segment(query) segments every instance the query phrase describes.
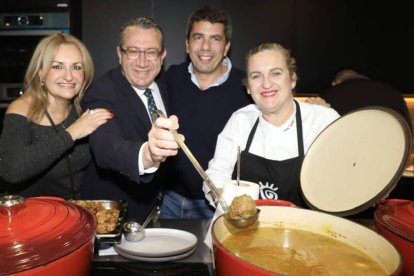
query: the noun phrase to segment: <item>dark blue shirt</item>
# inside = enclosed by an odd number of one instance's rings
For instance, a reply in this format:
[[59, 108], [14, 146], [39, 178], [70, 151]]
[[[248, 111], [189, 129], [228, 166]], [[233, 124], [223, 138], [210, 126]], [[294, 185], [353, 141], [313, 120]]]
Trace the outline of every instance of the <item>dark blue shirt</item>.
[[[178, 115], [179, 121], [179, 128], [178, 132], [184, 135], [186, 144], [204, 169], [207, 169], [209, 160], [213, 157], [218, 134], [222, 131], [232, 113], [238, 109], [251, 103], [251, 98], [247, 93], [242, 81], [245, 76], [244, 72], [233, 67], [230, 72], [229, 78], [222, 84], [218, 86], [211, 87], [205, 90], [201, 90], [191, 81], [191, 77], [188, 71], [188, 63], [184, 63], [179, 65], [174, 65], [169, 68], [167, 72], [167, 90], [169, 97], [169, 108], [170, 114]], [[200, 199], [204, 198], [202, 187], [203, 180], [181, 149], [176, 157], [168, 158], [168, 182], [165, 189], [174, 191], [188, 198], [196, 199]]]

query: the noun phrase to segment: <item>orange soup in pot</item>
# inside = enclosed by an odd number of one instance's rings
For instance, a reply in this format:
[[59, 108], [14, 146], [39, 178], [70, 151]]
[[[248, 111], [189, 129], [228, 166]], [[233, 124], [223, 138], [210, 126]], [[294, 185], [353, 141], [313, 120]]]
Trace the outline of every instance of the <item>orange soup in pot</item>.
[[361, 251], [336, 239], [307, 231], [296, 229], [281, 227], [262, 227], [255, 229], [244, 229], [227, 237], [223, 242], [224, 247], [238, 257], [250, 263], [276, 273], [290, 275], [387, 275], [384, 269], [368, 255]]

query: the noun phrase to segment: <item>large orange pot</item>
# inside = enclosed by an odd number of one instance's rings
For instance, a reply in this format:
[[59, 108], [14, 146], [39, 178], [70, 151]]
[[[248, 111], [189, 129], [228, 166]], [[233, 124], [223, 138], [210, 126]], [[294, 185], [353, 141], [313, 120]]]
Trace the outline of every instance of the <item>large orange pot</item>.
[[414, 275], [414, 202], [408, 200], [398, 199], [388, 199], [390, 200], [385, 200], [379, 203], [374, 215], [375, 219], [375, 226], [378, 232], [381, 234], [397, 247], [402, 255], [404, 263], [402, 275]]
[[[260, 206], [260, 200], [258, 204], [261, 211], [259, 218], [258, 224], [252, 227], [285, 227], [298, 229], [308, 231], [337, 239], [360, 250], [368, 255], [384, 268], [388, 275], [399, 275], [402, 267], [402, 263], [400, 255], [396, 248], [383, 237], [370, 229], [343, 218], [315, 211], [292, 207], [288, 207], [284, 201], [284, 206], [275, 206], [277, 202], [268, 205]], [[212, 229], [213, 244], [216, 269], [217, 275], [241, 275], [245, 276], [270, 275], [279, 275], [254, 265], [238, 257], [222, 245], [223, 240], [235, 231], [240, 231], [227, 223], [221, 215], [214, 223]]]
[[[278, 202], [258, 206], [261, 210], [257, 226], [262, 227], [280, 226], [308, 231], [337, 239], [367, 254], [375, 261], [390, 275], [400, 275], [402, 268], [402, 259], [395, 246], [382, 236], [370, 229], [340, 217], [355, 214], [375, 204], [388, 195], [395, 186], [402, 174], [409, 158], [412, 144], [412, 137], [408, 125], [402, 117], [394, 111], [386, 108], [376, 107], [370, 107], [351, 112], [340, 118], [326, 128], [311, 145], [307, 152], [302, 165], [300, 177], [301, 190], [304, 200], [312, 210], [289, 207], [288, 203], [282, 202], [284, 206], [271, 206]], [[276, 274], [253, 265], [238, 257], [223, 246], [223, 241], [235, 231], [241, 231], [227, 224], [222, 215], [212, 225], [212, 235], [217, 275], [272, 275]], [[258, 205], [264, 203], [259, 201]]]
[[0, 275], [17, 275], [21, 276], [30, 275], [54, 276], [59, 275], [75, 276], [89, 275], [94, 246], [95, 232], [97, 224], [95, 216], [85, 209], [59, 198], [52, 197], [24, 198], [17, 196], [5, 196], [0, 198]]

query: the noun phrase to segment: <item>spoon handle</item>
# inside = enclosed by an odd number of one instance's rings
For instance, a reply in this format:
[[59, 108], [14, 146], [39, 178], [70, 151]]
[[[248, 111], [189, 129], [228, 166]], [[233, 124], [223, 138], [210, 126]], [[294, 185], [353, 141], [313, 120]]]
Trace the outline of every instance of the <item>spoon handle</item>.
[[237, 159], [237, 185], [240, 186], [240, 146], [238, 146]]
[[[214, 198], [218, 201], [222, 208], [224, 212], [226, 212], [228, 208], [227, 204], [221, 196], [218, 190], [214, 184], [208, 176], [197, 160], [191, 152], [187, 146], [176, 131], [170, 129], [169, 131], [171, 132], [176, 142], [184, 152], [200, 175], [203, 179], [210, 189]], [[157, 115], [162, 118], [166, 118], [166, 117], [162, 111], [158, 110], [156, 110]]]
[[151, 211], [141, 226], [145, 229], [151, 221], [156, 222], [158, 220], [160, 213], [160, 206], [157, 204], [156, 204]]

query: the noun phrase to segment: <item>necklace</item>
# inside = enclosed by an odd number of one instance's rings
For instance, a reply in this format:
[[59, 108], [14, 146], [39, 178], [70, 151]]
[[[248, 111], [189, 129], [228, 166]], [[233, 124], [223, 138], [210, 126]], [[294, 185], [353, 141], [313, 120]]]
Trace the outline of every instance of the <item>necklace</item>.
[[[71, 188], [72, 192], [72, 198], [74, 198], [76, 193], [75, 188], [73, 176], [72, 167], [69, 153], [68, 155], [65, 155], [65, 158], [67, 165], [69, 173], [70, 179]], [[47, 110], [45, 112], [46, 117], [47, 117], [56, 133], [58, 133], [58, 129], [52, 118]], [[64, 127], [64, 123], [65, 122], [67, 118], [66, 117], [64, 121], [62, 121], [61, 125]]]

